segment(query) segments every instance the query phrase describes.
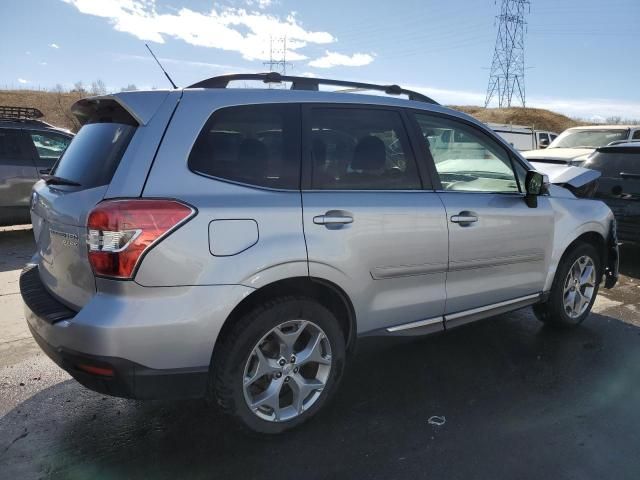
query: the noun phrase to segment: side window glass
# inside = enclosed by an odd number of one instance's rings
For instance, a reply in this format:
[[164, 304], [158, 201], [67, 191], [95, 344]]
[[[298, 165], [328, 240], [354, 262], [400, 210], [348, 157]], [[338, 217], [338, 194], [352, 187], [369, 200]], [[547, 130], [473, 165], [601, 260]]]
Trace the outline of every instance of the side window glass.
[[310, 116], [311, 132], [306, 132], [311, 146], [312, 168], [312, 189], [387, 190], [402, 190], [421, 189], [421, 184], [414, 157], [409, 145], [400, 114], [396, 111], [360, 108], [312, 108]]
[[415, 114], [426, 145], [433, 158], [443, 189], [457, 191], [510, 193], [520, 191], [509, 155], [500, 145], [478, 129], [457, 121], [425, 114]]
[[640, 130], [636, 130], [633, 135], [632, 139], [635, 140], [636, 140], [640, 139]]
[[12, 129], [0, 129], [0, 162], [3, 164], [7, 164], [20, 165], [25, 164], [32, 165], [32, 161], [29, 153], [25, 150], [21, 131]]
[[189, 168], [196, 172], [233, 181], [264, 187], [288, 189], [298, 189], [300, 168], [298, 107], [294, 105], [246, 105], [242, 106], [224, 108], [214, 112], [199, 135], [190, 154], [188, 162]]
[[41, 132], [31, 131], [29, 134], [32, 141], [37, 152], [39, 159], [51, 165], [56, 162], [65, 150], [71, 141], [71, 139], [62, 135], [59, 135], [47, 132]]

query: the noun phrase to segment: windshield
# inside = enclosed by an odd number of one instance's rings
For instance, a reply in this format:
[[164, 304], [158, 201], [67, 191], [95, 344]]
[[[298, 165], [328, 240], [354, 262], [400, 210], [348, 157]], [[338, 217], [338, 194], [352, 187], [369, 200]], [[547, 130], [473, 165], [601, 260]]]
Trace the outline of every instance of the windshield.
[[596, 148], [605, 146], [614, 141], [624, 140], [628, 139], [629, 129], [590, 129], [588, 130], [567, 130], [560, 135], [550, 144], [548, 148]]

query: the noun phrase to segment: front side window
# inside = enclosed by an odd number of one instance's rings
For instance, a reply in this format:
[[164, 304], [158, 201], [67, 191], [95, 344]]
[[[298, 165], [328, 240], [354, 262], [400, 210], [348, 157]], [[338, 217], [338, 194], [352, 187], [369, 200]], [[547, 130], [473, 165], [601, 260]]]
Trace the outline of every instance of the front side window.
[[636, 140], [640, 139], [640, 130], [636, 130], [633, 135], [632, 139], [635, 140]]
[[188, 162], [190, 169], [197, 173], [232, 181], [265, 187], [283, 189], [297, 189], [299, 185], [300, 159], [299, 152], [299, 136], [298, 107], [294, 105], [246, 105], [220, 109], [212, 114], [199, 135], [190, 154]]
[[52, 165], [63, 153], [71, 141], [69, 137], [53, 133], [32, 131], [29, 134], [40, 160], [50, 163]]
[[401, 116], [398, 112], [390, 110], [359, 108], [311, 108], [310, 113], [310, 131], [306, 132], [310, 146], [312, 161], [312, 189], [363, 190], [406, 190], [421, 189], [421, 184], [413, 154], [409, 146]]
[[521, 191], [513, 169], [509, 154], [499, 144], [477, 129], [464, 123], [436, 116], [424, 114], [415, 114], [424, 142], [433, 159], [443, 189], [455, 191], [513, 193]]

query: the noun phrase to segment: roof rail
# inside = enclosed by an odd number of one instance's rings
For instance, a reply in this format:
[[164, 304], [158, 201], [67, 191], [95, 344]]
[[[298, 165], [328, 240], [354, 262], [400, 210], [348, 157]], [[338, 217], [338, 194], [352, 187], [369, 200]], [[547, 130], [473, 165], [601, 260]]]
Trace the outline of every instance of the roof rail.
[[0, 119], [7, 120], [31, 120], [43, 117], [43, 113], [39, 110], [35, 108], [26, 107], [8, 106], [4, 106], [0, 105]]
[[266, 73], [244, 74], [233, 74], [213, 77], [200, 81], [186, 88], [227, 88], [230, 81], [257, 80], [268, 84], [273, 83], [291, 82], [291, 90], [297, 90], [318, 91], [320, 85], [329, 85], [346, 87], [350, 89], [363, 90], [372, 90], [381, 91], [390, 95], [407, 95], [410, 100], [418, 101], [438, 105], [438, 103], [429, 97], [411, 90], [404, 89], [397, 85], [381, 85], [339, 80], [282, 75], [276, 72], [270, 72]]

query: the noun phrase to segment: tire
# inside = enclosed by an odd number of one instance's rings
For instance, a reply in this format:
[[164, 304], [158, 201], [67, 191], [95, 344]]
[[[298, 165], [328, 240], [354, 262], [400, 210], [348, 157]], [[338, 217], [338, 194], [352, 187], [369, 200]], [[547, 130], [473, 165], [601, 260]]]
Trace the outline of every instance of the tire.
[[[313, 299], [287, 296], [271, 300], [255, 308], [238, 319], [215, 349], [210, 370], [210, 394], [224, 411], [249, 430], [263, 434], [277, 434], [298, 426], [312, 417], [323, 407], [336, 390], [343, 373], [345, 361], [345, 340], [337, 319], [328, 309]], [[266, 397], [269, 401], [261, 402]]]
[[[574, 328], [581, 324], [589, 314], [597, 295], [602, 274], [602, 266], [599, 252], [592, 244], [581, 243], [565, 253], [558, 266], [552, 285], [548, 301], [533, 306], [534, 312], [539, 320], [551, 326], [561, 328]], [[584, 296], [583, 285], [576, 286], [569, 277], [578, 260], [589, 259], [592, 264], [595, 277], [591, 289], [591, 297]], [[571, 307], [571, 298], [578, 298], [585, 307], [575, 308]], [[579, 262], [575, 273], [582, 266]], [[575, 296], [571, 297], [572, 291]], [[569, 287], [573, 286], [573, 290]]]

